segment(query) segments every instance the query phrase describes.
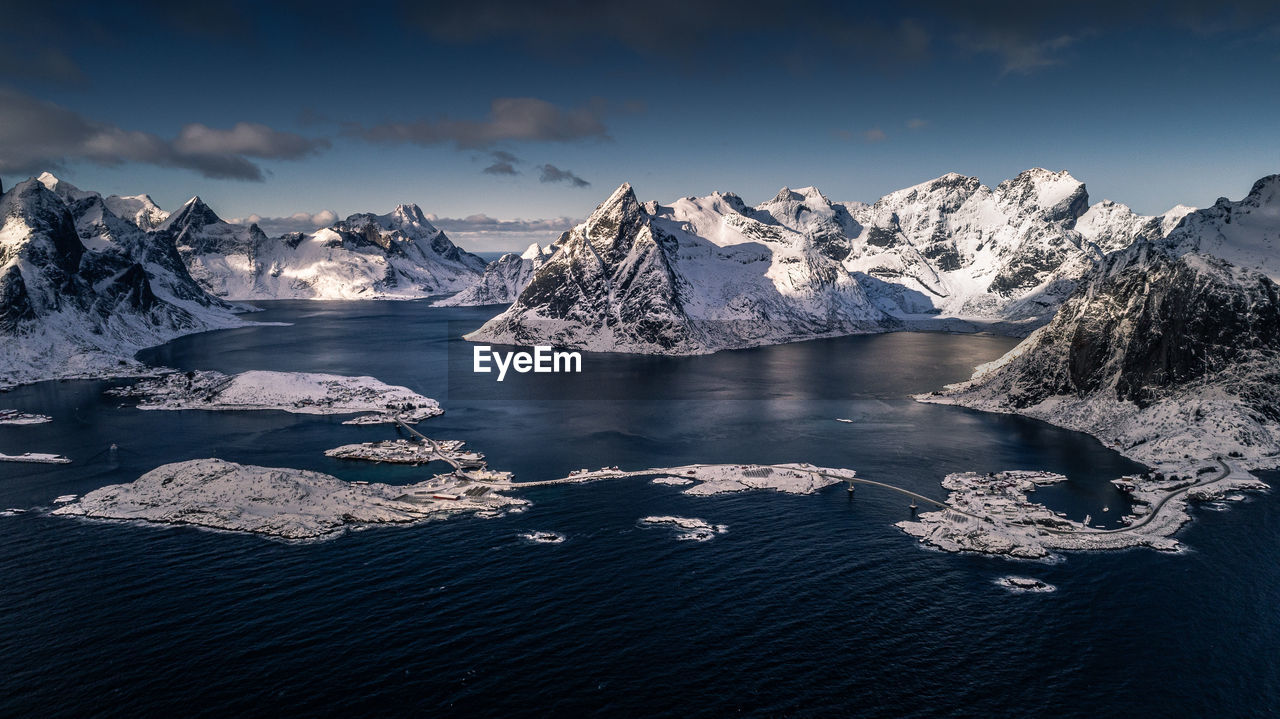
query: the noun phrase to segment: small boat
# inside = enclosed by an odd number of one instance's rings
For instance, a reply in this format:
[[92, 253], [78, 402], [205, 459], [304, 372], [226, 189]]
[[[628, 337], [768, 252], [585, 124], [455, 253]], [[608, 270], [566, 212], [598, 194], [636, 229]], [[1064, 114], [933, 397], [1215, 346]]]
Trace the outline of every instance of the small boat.
[[855, 420], [844, 418], [836, 418], [837, 423], [838, 422], [847, 423], [853, 423], [854, 421]]

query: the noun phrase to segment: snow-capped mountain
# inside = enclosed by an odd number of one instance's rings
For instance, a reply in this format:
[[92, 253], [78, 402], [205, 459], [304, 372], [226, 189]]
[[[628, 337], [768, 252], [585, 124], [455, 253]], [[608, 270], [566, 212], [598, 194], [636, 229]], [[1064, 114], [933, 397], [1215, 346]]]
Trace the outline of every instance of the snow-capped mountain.
[[[1280, 175], [1257, 182], [1249, 196], [1239, 202], [1220, 200], [1215, 206], [1189, 214], [1166, 239], [1144, 240], [1108, 258], [1051, 321], [999, 360], [979, 368], [970, 381], [922, 399], [1031, 416], [1094, 435], [1124, 453], [1152, 465], [1177, 466], [1185, 460], [1230, 453], [1257, 467], [1280, 464], [1280, 287], [1261, 268], [1274, 268], [1280, 258], [1268, 243], [1280, 229]], [[1247, 268], [1227, 260], [1248, 262]]]
[[877, 331], [893, 321], [869, 299], [855, 279], [832, 258], [828, 242], [820, 232], [841, 213], [826, 204], [826, 214], [802, 209], [804, 202], [783, 197], [775, 209], [816, 230], [807, 237], [778, 223], [768, 212], [749, 211], [735, 195], [716, 194], [706, 198], [685, 198], [670, 206], [640, 205], [630, 185], [624, 183], [585, 221], [557, 243], [559, 250], [540, 267], [512, 307], [467, 337], [473, 340], [512, 344], [546, 343], [607, 351], [692, 354], [820, 336]]
[[229, 304], [205, 294], [188, 274], [175, 249], [112, 213], [97, 193], [84, 192], [48, 174], [15, 185], [0, 198], [0, 343], [0, 386], [60, 377], [99, 376], [136, 372], [141, 368], [132, 358], [135, 351], [192, 332], [243, 325]]
[[292, 233], [271, 239], [254, 224], [246, 226], [226, 223], [196, 196], [158, 226], [156, 232], [171, 237], [195, 279], [212, 294], [234, 300], [269, 299], [327, 299], [416, 298], [461, 291], [481, 276], [486, 262], [454, 245], [444, 233], [431, 225], [416, 205], [401, 205], [386, 215], [358, 214], [310, 234]]
[[[507, 253], [489, 264], [480, 278], [466, 289], [450, 297], [435, 302], [432, 306], [463, 306], [510, 305], [532, 280], [534, 274], [554, 253], [558, 246], [556, 242], [544, 248], [537, 243], [533, 243], [522, 253]], [[567, 237], [567, 232], [561, 238]]]
[[107, 207], [116, 215], [131, 222], [136, 226], [145, 231], [149, 231], [155, 229], [168, 218], [169, 214], [157, 206], [149, 195], [141, 195], [127, 196], [111, 195], [103, 199]]
[[[1159, 239], [1184, 208], [1156, 218], [1138, 216], [1122, 205], [1105, 202], [1090, 208], [1084, 185], [1066, 173], [1032, 169], [990, 190], [975, 178], [952, 174], [887, 195], [872, 205], [832, 202], [815, 188], [783, 189], [772, 199], [752, 208], [732, 193], [640, 205], [626, 184], [561, 242], [562, 253], [536, 270], [533, 280], [510, 308], [471, 336], [481, 341], [520, 343], [536, 340], [601, 350], [652, 352], [702, 352], [832, 335], [900, 329], [985, 329], [1021, 335], [1046, 322], [1083, 277], [1109, 253], [1142, 238]], [[643, 258], [651, 287], [664, 293], [639, 312], [620, 309], [618, 288]], [[579, 264], [563, 252], [573, 244], [590, 251]], [[663, 335], [673, 327], [682, 327], [680, 342]], [[651, 323], [650, 329], [624, 327], [630, 321]], [[638, 241], [644, 257], [632, 257], [631, 246]], [[625, 218], [621, 235], [613, 227]]]

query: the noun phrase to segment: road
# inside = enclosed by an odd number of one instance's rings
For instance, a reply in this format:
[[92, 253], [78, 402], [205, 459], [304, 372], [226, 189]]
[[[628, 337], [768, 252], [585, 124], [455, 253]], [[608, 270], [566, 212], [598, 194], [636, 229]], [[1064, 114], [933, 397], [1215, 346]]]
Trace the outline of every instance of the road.
[[1232, 469], [1220, 458], [1213, 458], [1222, 468], [1220, 473], [1211, 479], [1201, 480], [1169, 493], [1162, 497], [1141, 520], [1127, 526], [1115, 529], [1091, 529], [1087, 532], [1056, 530], [1045, 530], [1052, 533], [1061, 534], [1110, 534], [1121, 533], [1135, 530], [1153, 521], [1167, 502], [1174, 498], [1182, 495], [1194, 488], [1218, 481], [1228, 476]]

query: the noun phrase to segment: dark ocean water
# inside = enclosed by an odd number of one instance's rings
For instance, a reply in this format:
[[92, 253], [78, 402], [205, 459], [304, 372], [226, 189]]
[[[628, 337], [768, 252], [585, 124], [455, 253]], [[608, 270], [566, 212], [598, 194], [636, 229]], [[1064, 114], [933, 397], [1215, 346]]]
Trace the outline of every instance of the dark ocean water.
[[[639, 479], [527, 490], [531, 510], [499, 519], [463, 519], [357, 532], [324, 543], [290, 544], [230, 533], [57, 518], [40, 511], [0, 518], [0, 716], [359, 716], [388, 713], [427, 716], [1064, 716], [1267, 716], [1280, 702], [1280, 502], [1269, 492], [1220, 512], [1196, 509], [1197, 520], [1179, 535], [1189, 551], [1174, 556], [1145, 550], [1069, 555], [1059, 563], [1031, 563], [927, 551], [891, 525], [909, 515], [904, 499], [864, 486], [851, 501], [840, 486], [810, 497], [761, 492], [698, 499]], [[257, 317], [295, 324], [195, 335], [142, 354], [149, 361], [185, 369], [275, 369], [372, 375], [441, 399], [447, 413], [419, 426], [432, 437], [462, 439], [522, 480], [561, 476], [572, 468], [618, 464], [627, 469], [689, 462], [815, 462], [943, 498], [939, 481], [948, 471], [1030, 468], [1064, 472], [1071, 482], [1039, 491], [1036, 497], [1076, 518], [1118, 516], [1125, 505], [1106, 481], [1137, 467], [1090, 438], [1030, 420], [914, 403], [906, 396], [956, 381], [1013, 344], [998, 337], [912, 334], [843, 338], [683, 359], [586, 355], [582, 376], [541, 375], [501, 386], [460, 366], [452, 334], [484, 321], [491, 309], [430, 309], [423, 303], [279, 303]], [[320, 470], [351, 480], [418, 482], [425, 471], [330, 461], [321, 452], [339, 444], [395, 436], [388, 427], [346, 427], [336, 418], [269, 413], [143, 412], [102, 396], [105, 381], [31, 385], [0, 396], [0, 406], [51, 413], [54, 424], [0, 428], [0, 452], [53, 451], [76, 460], [68, 466], [0, 464], [0, 507], [47, 508], [54, 497], [127, 481], [165, 462], [201, 457]], [[676, 542], [671, 532], [636, 525], [653, 513], [699, 517], [730, 528], [709, 542]], [[1036, 577], [1059, 587], [1055, 594], [1013, 595], [993, 583], [1007, 573]], [[564, 533], [562, 545], [528, 545], [518, 535], [531, 529]], [[575, 400], [512, 399], [546, 393], [547, 382]]]

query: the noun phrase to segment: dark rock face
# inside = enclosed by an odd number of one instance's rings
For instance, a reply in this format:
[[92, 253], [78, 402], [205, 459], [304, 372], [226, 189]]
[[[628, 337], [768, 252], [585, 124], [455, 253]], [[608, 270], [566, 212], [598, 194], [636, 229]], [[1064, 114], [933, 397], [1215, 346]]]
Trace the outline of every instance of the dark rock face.
[[[1098, 299], [1083, 310], [1071, 343], [1070, 372], [1078, 392], [1092, 392], [1109, 379], [1104, 369], [1113, 364], [1117, 398], [1142, 403], [1152, 400], [1161, 390], [1199, 380], [1209, 375], [1263, 356], [1280, 356], [1280, 302], [1275, 284], [1263, 275], [1255, 276], [1243, 283], [1233, 283], [1231, 271], [1222, 261], [1196, 256], [1174, 259], [1157, 254], [1149, 265], [1134, 262], [1120, 269], [1094, 290]], [[1124, 307], [1118, 315], [1111, 307]]]
[[1280, 289], [1264, 275], [1242, 271], [1218, 259], [1194, 254], [1175, 256], [1148, 242], [1111, 257], [1069, 300], [1028, 349], [983, 384], [993, 390], [993, 396], [1003, 391], [1011, 407], [1026, 408], [1058, 395], [1089, 396], [1099, 392], [1144, 406], [1179, 388], [1210, 382], [1237, 390], [1252, 407], [1274, 417], [1280, 413], [1276, 392], [1258, 392], [1259, 368], [1280, 367]]
[[36, 317], [22, 277], [20, 269], [16, 266], [11, 266], [0, 275], [0, 332], [10, 333], [15, 331], [24, 323], [33, 321]]

